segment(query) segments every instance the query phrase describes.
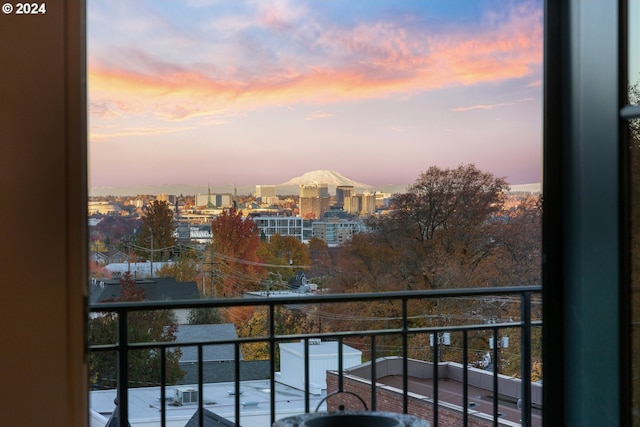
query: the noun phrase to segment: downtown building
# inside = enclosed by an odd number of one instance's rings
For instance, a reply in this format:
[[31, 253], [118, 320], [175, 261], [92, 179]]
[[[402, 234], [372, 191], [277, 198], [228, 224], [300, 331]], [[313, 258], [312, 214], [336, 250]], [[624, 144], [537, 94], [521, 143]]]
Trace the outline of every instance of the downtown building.
[[259, 235], [263, 236], [268, 242], [273, 235], [292, 236], [304, 243], [308, 242], [312, 236], [312, 230], [311, 221], [298, 216], [297, 217], [285, 216], [264, 215], [262, 216], [249, 216], [255, 222], [259, 231]]
[[276, 185], [256, 185], [255, 196], [257, 202], [261, 204], [270, 206], [278, 204], [278, 199], [276, 191]]
[[330, 205], [330, 199], [328, 185], [325, 183], [314, 182], [310, 184], [301, 184], [299, 187], [299, 213], [302, 218], [321, 218], [325, 212], [329, 211]]
[[365, 230], [365, 226], [363, 222], [358, 220], [348, 220], [336, 218], [329, 218], [325, 220], [315, 221], [312, 224], [313, 236], [325, 241], [329, 247], [338, 246], [350, 240], [354, 234]]
[[346, 197], [350, 197], [355, 194], [355, 190], [354, 186], [348, 185], [350, 186], [346, 186], [342, 185], [343, 186], [337, 186], [336, 189], [336, 205], [343, 206], [344, 206], [345, 199]]
[[372, 215], [376, 212], [376, 193], [371, 193], [367, 192], [363, 194], [357, 194], [349, 196], [345, 196], [344, 201], [344, 210], [353, 215], [361, 215], [365, 216]]

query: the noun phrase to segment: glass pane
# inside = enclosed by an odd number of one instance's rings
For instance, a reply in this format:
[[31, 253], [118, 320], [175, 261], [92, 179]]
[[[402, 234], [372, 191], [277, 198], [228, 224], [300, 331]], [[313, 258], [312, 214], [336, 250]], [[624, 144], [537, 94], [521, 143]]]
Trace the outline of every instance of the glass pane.
[[[90, 157], [92, 282], [130, 289], [129, 298], [151, 299], [166, 275], [210, 301], [247, 295], [258, 298], [295, 294], [335, 293], [533, 286], [541, 285], [542, 66], [543, 51], [543, 0], [416, 1], [412, 0], [260, 0], [92, 0], [87, 2]], [[541, 379], [540, 327], [527, 334], [514, 327], [522, 315], [519, 296], [500, 296], [494, 293], [482, 298], [420, 300], [406, 308], [413, 328], [480, 327], [464, 345], [462, 333], [448, 335], [435, 349], [438, 359], [453, 363], [466, 363], [520, 379], [526, 373], [535, 382]], [[403, 309], [399, 301], [360, 301], [326, 308], [275, 310], [273, 325], [265, 310], [250, 310], [242, 305], [210, 312], [191, 311], [167, 323], [180, 335], [184, 322], [225, 323], [242, 338], [262, 337], [271, 325], [278, 335], [399, 328]], [[428, 333], [418, 333], [405, 344], [399, 336], [378, 336], [376, 351], [366, 350], [367, 336], [353, 337], [348, 344], [380, 357], [413, 354], [430, 361], [434, 351], [426, 344]], [[276, 349], [261, 341], [242, 345], [243, 362], [263, 362]], [[533, 296], [531, 318], [540, 319], [540, 297]], [[104, 302], [104, 288], [96, 289], [96, 302]], [[495, 333], [497, 353], [487, 343]], [[147, 332], [161, 330], [139, 322]], [[154, 341], [172, 340], [167, 334]]]

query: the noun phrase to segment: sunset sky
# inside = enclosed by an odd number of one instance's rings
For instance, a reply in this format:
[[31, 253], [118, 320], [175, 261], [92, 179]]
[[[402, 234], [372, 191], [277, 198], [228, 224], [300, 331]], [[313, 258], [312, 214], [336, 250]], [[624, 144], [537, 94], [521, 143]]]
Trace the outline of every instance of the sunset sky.
[[333, 169], [357, 181], [373, 185], [412, 183], [429, 166], [454, 167], [468, 162], [518, 185], [541, 181], [543, 12], [542, 1], [472, 0], [92, 0], [88, 2], [89, 155], [90, 187], [178, 184], [278, 184], [314, 169]]

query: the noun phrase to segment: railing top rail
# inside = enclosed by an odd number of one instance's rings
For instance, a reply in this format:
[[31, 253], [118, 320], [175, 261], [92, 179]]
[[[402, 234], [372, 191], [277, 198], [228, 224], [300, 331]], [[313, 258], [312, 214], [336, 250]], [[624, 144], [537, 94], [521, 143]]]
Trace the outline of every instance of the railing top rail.
[[510, 295], [521, 295], [527, 293], [541, 293], [542, 286], [514, 286], [507, 287], [467, 288], [428, 290], [382, 292], [370, 293], [316, 294], [312, 296], [275, 296], [247, 298], [242, 297], [215, 299], [200, 299], [169, 301], [115, 302], [92, 304], [88, 307], [91, 312], [115, 312], [139, 310], [197, 308], [210, 308], [240, 306], [275, 306], [293, 304], [298, 304], [342, 302], [357, 302], [381, 300], [402, 300], [429, 299], [455, 297], [472, 297]]

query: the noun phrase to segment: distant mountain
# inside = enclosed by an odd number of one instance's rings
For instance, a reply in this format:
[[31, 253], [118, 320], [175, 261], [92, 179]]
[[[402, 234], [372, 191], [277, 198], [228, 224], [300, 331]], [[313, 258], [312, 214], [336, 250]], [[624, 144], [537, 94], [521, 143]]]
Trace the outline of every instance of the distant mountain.
[[345, 176], [339, 172], [332, 170], [317, 170], [305, 173], [301, 176], [295, 177], [284, 183], [277, 185], [277, 191], [281, 194], [298, 194], [300, 184], [310, 184], [314, 182], [324, 183], [328, 184], [330, 194], [335, 194], [335, 188], [338, 186], [353, 186], [356, 192], [360, 192], [372, 189], [372, 186], [358, 182]]

